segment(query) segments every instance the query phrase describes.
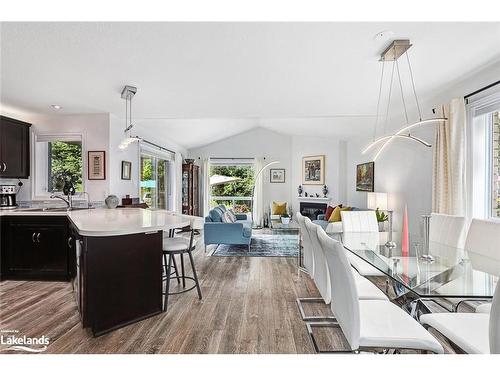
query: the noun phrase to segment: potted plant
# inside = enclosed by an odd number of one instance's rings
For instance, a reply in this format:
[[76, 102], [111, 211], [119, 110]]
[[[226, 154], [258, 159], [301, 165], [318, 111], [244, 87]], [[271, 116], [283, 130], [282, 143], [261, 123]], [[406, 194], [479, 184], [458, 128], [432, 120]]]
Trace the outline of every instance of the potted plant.
[[281, 220], [282, 224], [286, 225], [289, 224], [291, 219], [289, 214], [285, 214], [281, 215]]
[[375, 211], [379, 227], [379, 231], [383, 231], [384, 227], [384, 222], [388, 221], [389, 217], [388, 215], [377, 208]]

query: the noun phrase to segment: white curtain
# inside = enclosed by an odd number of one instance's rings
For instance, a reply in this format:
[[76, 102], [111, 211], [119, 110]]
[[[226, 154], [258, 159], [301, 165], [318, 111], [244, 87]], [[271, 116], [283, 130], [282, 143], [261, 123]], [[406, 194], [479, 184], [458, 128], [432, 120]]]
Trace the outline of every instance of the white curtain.
[[210, 160], [211, 159], [207, 158], [203, 160], [203, 164], [202, 177], [203, 175], [202, 184], [202, 192], [203, 216], [207, 216], [210, 210]]
[[433, 166], [432, 207], [432, 212], [454, 215], [465, 215], [466, 211], [466, 189], [465, 185], [466, 179], [466, 118], [465, 103], [463, 98], [455, 98], [450, 103], [443, 106], [444, 116], [448, 118], [447, 121], [439, 123], [436, 128], [434, 149]]
[[252, 209], [253, 221], [253, 226], [262, 226], [263, 222], [264, 211], [263, 200], [263, 173], [259, 173], [263, 166], [263, 161], [259, 158], [255, 158], [255, 175], [259, 174], [255, 181], [255, 187], [254, 192]]

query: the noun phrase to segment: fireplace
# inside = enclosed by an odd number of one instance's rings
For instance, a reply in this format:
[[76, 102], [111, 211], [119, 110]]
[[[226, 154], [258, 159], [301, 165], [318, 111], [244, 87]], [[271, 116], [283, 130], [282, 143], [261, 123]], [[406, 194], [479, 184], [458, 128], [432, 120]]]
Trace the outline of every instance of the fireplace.
[[317, 219], [317, 215], [326, 213], [327, 205], [326, 203], [310, 202], [300, 202], [300, 212], [303, 216], [307, 216], [308, 217], [312, 220], [316, 220]]

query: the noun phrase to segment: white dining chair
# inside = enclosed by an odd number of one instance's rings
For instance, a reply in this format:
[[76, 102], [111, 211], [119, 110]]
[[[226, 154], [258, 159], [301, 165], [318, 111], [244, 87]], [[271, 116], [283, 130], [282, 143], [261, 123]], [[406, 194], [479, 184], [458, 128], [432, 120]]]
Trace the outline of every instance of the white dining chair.
[[[303, 258], [304, 266], [312, 280], [314, 278], [314, 256], [311, 239], [308, 231], [305, 224], [306, 217], [299, 212], [296, 213], [296, 218], [299, 225], [302, 240], [303, 252]], [[302, 320], [307, 321], [318, 321], [331, 319], [331, 316], [317, 315], [306, 315], [303, 303], [319, 303], [324, 302], [323, 297], [298, 297], [296, 300]]]
[[416, 321], [401, 309], [389, 301], [379, 300], [359, 300], [354, 276], [348, 259], [341, 243], [331, 238], [323, 232], [319, 232], [319, 239], [329, 251], [325, 254], [328, 267], [331, 271], [331, 284], [332, 296], [331, 309], [338, 322], [313, 322], [307, 323], [307, 329], [317, 352], [322, 352], [318, 346], [313, 334], [313, 327], [330, 326], [340, 327], [349, 345], [349, 350], [332, 350], [326, 352], [354, 352], [367, 351], [380, 352], [384, 349], [408, 349], [428, 352], [443, 353], [443, 349], [439, 342]]
[[300, 233], [302, 241], [301, 242], [302, 248], [303, 264], [311, 278], [314, 278], [314, 262], [311, 242], [309, 234], [305, 226], [305, 218], [300, 212], [296, 212], [296, 219], [300, 229]]
[[464, 216], [447, 215], [445, 214], [431, 213], [429, 225], [429, 237], [428, 241], [429, 245], [429, 255], [440, 258], [440, 262], [451, 266], [457, 264], [461, 259], [463, 252], [467, 230], [466, 220]]
[[[465, 248], [469, 259], [474, 265], [475, 269], [494, 275], [500, 275], [500, 246], [497, 245], [500, 243], [500, 224], [498, 221], [488, 220], [473, 219], [468, 231], [465, 244]], [[482, 303], [474, 309], [478, 313], [490, 313], [491, 307], [491, 303]], [[460, 303], [468, 300], [462, 300], [455, 306], [454, 310], [457, 310]]]
[[[497, 283], [492, 303], [479, 306], [475, 311], [479, 313], [443, 313], [422, 315], [420, 321], [424, 324], [437, 330], [462, 350], [467, 353], [485, 353], [500, 354], [500, 289]], [[500, 276], [500, 223], [492, 220], [485, 220], [473, 219], [468, 231], [465, 246], [469, 260], [475, 270], [481, 271], [496, 276]]]
[[[378, 224], [375, 211], [341, 211], [343, 233], [357, 232], [358, 233], [378, 233], [379, 231]], [[384, 275], [382, 272], [354, 254], [349, 253], [348, 258], [354, 268], [358, 271], [360, 275], [365, 276], [379, 277]]]
[[[358, 293], [358, 298], [361, 300], [384, 300], [388, 301], [389, 299], [385, 293], [376, 286], [370, 281], [361, 275], [351, 266], [351, 270], [353, 274], [355, 280], [356, 286]], [[326, 253], [327, 253], [333, 250], [328, 247], [326, 242], [320, 240], [320, 234], [327, 234], [322, 227], [318, 225], [316, 225], [317, 234], [319, 245], [325, 259], [326, 259]], [[330, 276], [331, 271], [327, 263], [327, 267]], [[346, 254], [350, 252], [344, 248]]]
[[317, 233], [317, 229], [318, 225], [313, 223], [310, 219], [306, 217], [305, 220], [305, 226], [310, 238], [314, 261], [314, 281], [317, 288], [325, 304], [329, 304], [331, 297], [329, 273], [327, 267], [325, 258], [323, 252], [319, 243]]
[[420, 322], [426, 327], [431, 327], [439, 332], [449, 340], [457, 347], [466, 353], [473, 354], [500, 354], [500, 288], [498, 282], [491, 306], [491, 313], [445, 313], [425, 314], [420, 316]]

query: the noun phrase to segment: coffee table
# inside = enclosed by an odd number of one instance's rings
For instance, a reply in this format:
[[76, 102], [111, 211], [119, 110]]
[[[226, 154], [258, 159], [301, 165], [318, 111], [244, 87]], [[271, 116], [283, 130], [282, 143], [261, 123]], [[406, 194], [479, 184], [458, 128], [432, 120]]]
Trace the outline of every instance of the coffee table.
[[296, 234], [298, 238], [298, 249], [297, 262], [297, 266], [300, 271], [305, 269], [302, 262], [302, 248], [300, 238], [300, 227], [298, 223], [294, 220], [290, 220], [289, 224], [284, 224], [279, 220], [271, 220], [270, 225], [271, 233], [276, 232], [287, 232], [292, 234]]

